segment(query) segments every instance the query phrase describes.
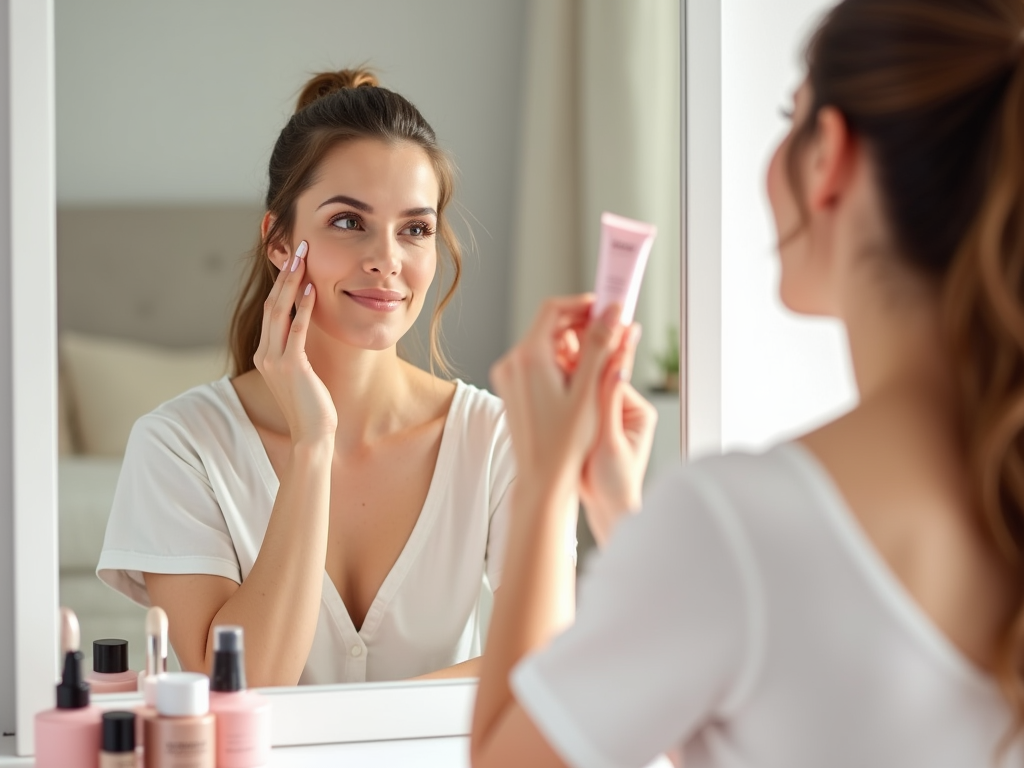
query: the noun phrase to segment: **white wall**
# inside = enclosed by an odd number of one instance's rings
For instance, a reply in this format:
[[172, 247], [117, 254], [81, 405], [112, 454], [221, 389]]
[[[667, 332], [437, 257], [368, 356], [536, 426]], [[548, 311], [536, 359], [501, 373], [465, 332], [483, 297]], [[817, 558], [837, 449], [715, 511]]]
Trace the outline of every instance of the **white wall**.
[[792, 0], [769, 2], [762, 0], [722, 0], [722, 350], [721, 435], [723, 448], [762, 447], [807, 428], [852, 405], [856, 399], [843, 331], [835, 322], [797, 318], [783, 308], [777, 297], [777, 264], [774, 229], [763, 185], [769, 157], [787, 128], [779, 109], [791, 105], [791, 94], [802, 78], [802, 46], [820, 15], [833, 4], [828, 0]]
[[266, 166], [273, 143], [291, 112], [299, 89], [313, 71], [368, 63], [379, 71], [383, 84], [403, 94], [420, 108], [462, 171], [457, 201], [466, 209], [480, 252], [468, 254], [460, 302], [451, 308], [445, 327], [452, 355], [468, 380], [484, 384], [488, 365], [506, 348], [508, 330], [506, 290], [519, 136], [519, 115], [526, 0], [224, 0], [177, 0], [168, 4], [122, 0], [56, 0], [57, 155], [59, 203], [260, 202], [265, 191]]

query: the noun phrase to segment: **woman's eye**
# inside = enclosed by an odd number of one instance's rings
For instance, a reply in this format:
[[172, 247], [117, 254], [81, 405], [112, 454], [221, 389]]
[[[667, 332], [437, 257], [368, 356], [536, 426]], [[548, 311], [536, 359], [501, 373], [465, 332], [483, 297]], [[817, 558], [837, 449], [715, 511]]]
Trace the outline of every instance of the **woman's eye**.
[[434, 233], [427, 224], [422, 222], [418, 222], [409, 225], [404, 229], [402, 230], [400, 234], [408, 235], [414, 237], [425, 237]]
[[342, 216], [332, 221], [332, 226], [344, 230], [353, 230], [358, 228], [360, 224], [357, 218], [350, 216]]

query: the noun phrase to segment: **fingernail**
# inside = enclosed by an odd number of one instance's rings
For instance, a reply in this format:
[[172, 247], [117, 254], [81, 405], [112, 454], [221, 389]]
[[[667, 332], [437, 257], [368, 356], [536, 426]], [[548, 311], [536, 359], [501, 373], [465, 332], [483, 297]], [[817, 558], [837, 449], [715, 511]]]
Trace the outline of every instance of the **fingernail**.
[[638, 325], [634, 325], [631, 331], [631, 342], [633, 346], [638, 344], [642, 335], [642, 326]]
[[291, 270], [293, 273], [296, 269], [300, 261], [300, 257], [299, 256], [295, 256], [292, 262], [291, 266]]
[[304, 296], [308, 296], [310, 292], [312, 287], [312, 283], [308, 283], [304, 291]]
[[304, 239], [299, 245], [294, 255], [298, 258], [304, 258], [308, 251], [308, 244]]
[[626, 370], [622, 368], [620, 368], [617, 373], [617, 378], [621, 381], [625, 381], [629, 378], [628, 374]]
[[281, 271], [286, 271], [288, 267], [289, 263], [289, 259], [290, 258], [286, 257], [281, 267]]

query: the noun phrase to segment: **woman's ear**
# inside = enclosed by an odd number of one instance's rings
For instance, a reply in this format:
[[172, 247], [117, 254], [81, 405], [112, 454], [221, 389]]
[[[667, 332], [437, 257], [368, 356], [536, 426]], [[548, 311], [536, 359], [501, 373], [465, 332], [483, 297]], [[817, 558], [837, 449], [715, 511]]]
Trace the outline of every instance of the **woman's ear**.
[[[279, 239], [267, 244], [266, 251], [268, 258], [279, 270], [284, 262], [291, 257], [290, 251], [286, 243]], [[261, 240], [266, 241], [267, 234], [273, 226], [275, 222], [275, 218], [273, 214], [267, 211], [262, 219], [260, 228]]]
[[817, 117], [818, 124], [810, 153], [808, 194], [808, 204], [812, 210], [826, 210], [833, 207], [842, 196], [848, 186], [858, 147], [842, 113], [834, 107], [824, 107], [819, 110]]

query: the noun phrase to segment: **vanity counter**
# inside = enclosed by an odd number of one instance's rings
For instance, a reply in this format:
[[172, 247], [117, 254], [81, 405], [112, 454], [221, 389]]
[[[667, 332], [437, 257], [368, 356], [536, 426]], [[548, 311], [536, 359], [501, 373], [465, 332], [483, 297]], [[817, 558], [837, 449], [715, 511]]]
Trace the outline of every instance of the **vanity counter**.
[[[318, 768], [343, 764], [348, 768], [390, 768], [397, 765], [415, 765], [424, 768], [469, 768], [468, 749], [469, 737], [441, 737], [437, 738], [331, 744], [295, 747], [273, 748], [269, 768]], [[0, 768], [31, 768], [34, 763], [32, 758], [0, 757]]]

